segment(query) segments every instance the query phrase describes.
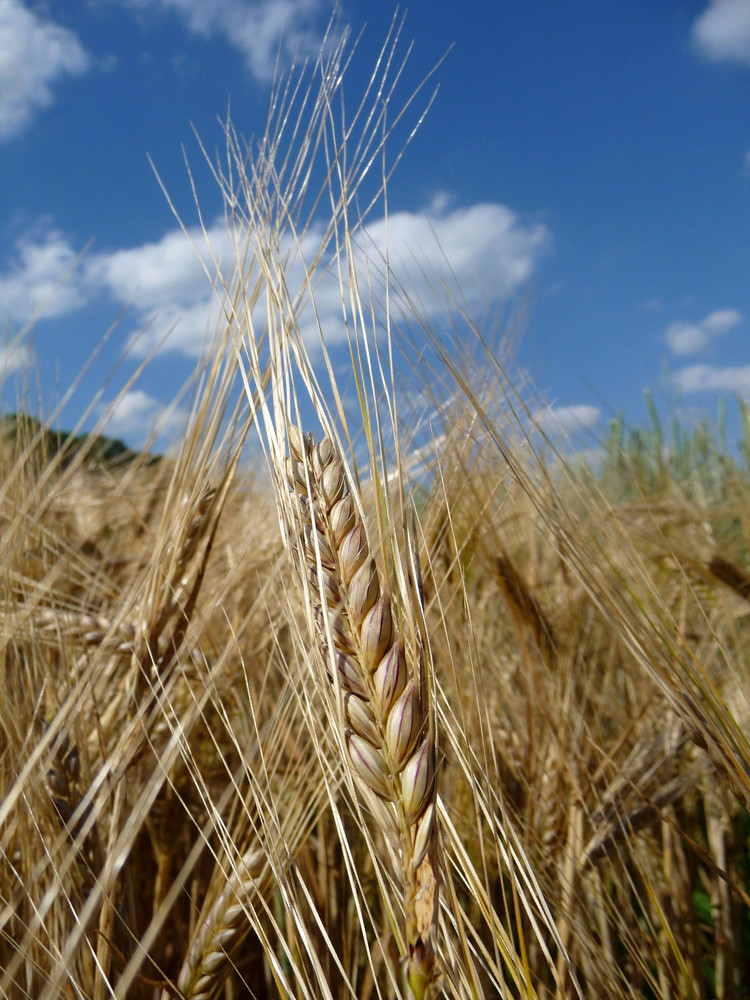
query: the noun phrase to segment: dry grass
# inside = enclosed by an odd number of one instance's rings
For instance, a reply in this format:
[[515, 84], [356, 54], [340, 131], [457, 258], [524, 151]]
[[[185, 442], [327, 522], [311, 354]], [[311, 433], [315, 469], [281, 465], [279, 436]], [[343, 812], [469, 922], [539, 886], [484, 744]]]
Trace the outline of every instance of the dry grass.
[[[400, 293], [383, 260], [364, 262], [356, 241], [368, 207], [384, 197], [390, 139], [403, 114], [390, 107], [401, 68], [395, 31], [366, 93], [347, 118], [337, 101], [351, 46], [332, 38], [316, 68], [276, 89], [266, 137], [249, 151], [227, 127], [227, 164], [215, 167], [236, 249], [236, 270], [220, 281], [224, 320], [196, 374], [194, 416], [173, 457], [109, 467], [84, 449], [54, 454], [31, 423], [0, 443], [0, 582], [3, 613], [0, 707], [0, 995], [13, 998], [397, 997], [649, 998], [748, 997], [750, 857], [748, 709], [750, 480], [747, 467], [686, 438], [674, 455], [614, 440], [598, 472], [569, 468], [540, 438], [527, 417], [534, 399], [519, 379], [511, 381], [468, 317], [456, 312], [453, 340], [414, 316], [397, 331], [381, 306]], [[338, 274], [352, 370], [342, 377], [324, 337], [311, 344], [308, 325], [317, 282], [326, 269]], [[406, 408], [410, 349], [421, 336], [425, 377], [438, 386], [430, 428], [418, 426]], [[265, 472], [239, 465], [247, 437], [259, 443]], [[324, 206], [328, 224], [313, 247], [311, 222]]]

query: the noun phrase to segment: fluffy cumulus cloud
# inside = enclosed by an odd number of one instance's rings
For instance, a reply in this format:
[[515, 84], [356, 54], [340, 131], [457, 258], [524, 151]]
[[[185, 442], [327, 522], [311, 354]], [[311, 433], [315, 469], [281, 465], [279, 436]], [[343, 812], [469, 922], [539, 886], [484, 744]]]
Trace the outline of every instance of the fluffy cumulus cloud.
[[164, 346], [191, 357], [198, 357], [219, 317], [218, 299], [213, 287], [218, 269], [223, 271], [229, 268], [227, 234], [223, 223], [218, 223], [204, 233], [197, 227], [185, 233], [180, 228], [170, 231], [157, 241], [130, 248], [94, 254], [86, 261], [84, 279], [93, 294], [104, 292], [115, 301], [130, 308], [139, 330], [131, 339], [131, 350], [141, 357]]
[[[133, 350], [142, 356], [160, 347], [168, 334], [167, 347], [197, 357], [219, 316], [218, 299], [211, 280], [218, 263], [223, 273], [231, 272], [231, 250], [222, 219], [204, 234], [197, 228], [185, 234], [179, 228], [165, 234], [160, 240], [130, 248], [88, 254], [79, 259], [68, 239], [50, 227], [40, 227], [17, 242], [8, 265], [0, 273], [0, 322], [27, 323], [37, 307], [37, 321], [72, 311], [102, 295], [126, 307], [141, 332], [133, 341]], [[367, 283], [372, 280], [374, 300], [382, 305], [385, 293], [382, 277], [386, 255], [404, 296], [393, 301], [392, 314], [401, 319], [408, 316], [407, 302], [414, 302], [424, 320], [443, 314], [446, 307], [445, 295], [435, 294], [446, 285], [471, 306], [485, 307], [489, 301], [507, 299], [528, 281], [550, 239], [544, 225], [525, 222], [503, 205], [483, 204], [450, 210], [443, 205], [425, 212], [395, 213], [386, 220], [375, 220], [359, 238], [357, 277], [364, 300], [368, 297]], [[298, 315], [303, 335], [310, 345], [318, 341], [318, 319], [329, 344], [343, 339], [342, 295], [335, 263], [328, 258], [314, 275], [315, 311], [307, 304]], [[314, 259], [324, 232], [320, 226], [309, 228], [300, 247], [292, 248], [285, 278], [292, 297], [307, 298], [305, 262]], [[253, 318], [263, 326], [263, 301], [259, 303]]]
[[529, 279], [549, 241], [549, 233], [541, 223], [524, 223], [512, 210], [500, 204], [486, 203], [449, 209], [444, 199], [439, 199], [427, 210], [415, 213], [399, 212], [367, 227], [367, 237], [375, 251], [384, 258], [387, 252], [392, 269], [399, 278], [408, 276], [407, 291], [423, 293], [421, 305], [428, 307], [438, 282], [443, 281], [450, 287], [459, 286], [462, 295], [475, 302], [506, 298], [511, 295]]
[[750, 398], [750, 366], [721, 367], [706, 365], [694, 365], [683, 369], [672, 376], [673, 383], [680, 392], [687, 393], [717, 391]]
[[[158, 307], [173, 302], [188, 304], [205, 296], [207, 280], [203, 265], [212, 266], [209, 249], [199, 231], [191, 232], [188, 238], [180, 229], [175, 229], [157, 241], [146, 243], [136, 247], [91, 255], [86, 264], [87, 280], [92, 283], [108, 289], [115, 299], [125, 302], [133, 295], [140, 308]], [[222, 234], [215, 230], [208, 235], [211, 240], [217, 240]]]
[[576, 405], [548, 407], [534, 415], [534, 423], [539, 429], [548, 434], [568, 434], [591, 429], [598, 423], [600, 416], [600, 408], [587, 404], [576, 404]]
[[25, 128], [39, 109], [49, 106], [54, 100], [54, 85], [66, 74], [76, 75], [85, 72], [89, 65], [89, 58], [75, 35], [69, 30], [37, 16], [20, 0], [0, 0], [0, 140], [7, 140]]
[[[422, 212], [401, 212], [373, 222], [356, 238], [356, 277], [360, 296], [367, 301], [370, 284], [375, 303], [383, 304], [385, 295], [384, 271], [386, 258], [395, 278], [391, 317], [407, 321], [412, 302], [426, 321], [446, 312], [446, 287], [471, 306], [484, 309], [488, 302], [507, 299], [527, 283], [549, 243], [549, 233], [541, 223], [525, 223], [507, 207], [495, 203], [449, 209], [442, 205]], [[154, 308], [165, 303], [135, 347], [140, 353], [155, 349], [172, 327], [168, 342], [172, 349], [197, 356], [218, 317], [218, 309], [194, 251], [186, 253], [183, 233], [168, 234], [156, 247], [144, 247], [114, 255], [102, 263], [110, 290], [123, 301], [128, 287], [133, 296], [137, 275], [142, 269], [150, 278], [141, 282], [134, 302], [141, 308]], [[311, 226], [299, 248], [290, 247], [285, 279], [290, 295], [304, 303], [297, 317], [304, 340], [311, 346], [318, 342], [320, 328], [330, 346], [345, 338], [339, 271], [330, 257], [322, 262], [313, 278], [314, 311], [310, 306], [305, 262], [314, 260], [323, 237], [323, 227]], [[214, 248], [227, 243], [219, 224], [208, 235]], [[262, 300], [254, 312], [253, 321], [262, 328], [265, 318]]]
[[746, 0], [711, 0], [709, 7], [697, 18], [693, 25], [693, 38], [700, 52], [707, 58], [717, 61], [725, 60], [743, 63], [750, 67], [750, 2]]
[[73, 312], [102, 297], [128, 309], [133, 322], [143, 333], [133, 340], [135, 354], [144, 355], [162, 344], [169, 332], [174, 331], [174, 349], [191, 356], [199, 355], [213, 316], [217, 314], [216, 301], [208, 275], [215, 272], [214, 250], [227, 242], [223, 225], [208, 231], [208, 243], [200, 228], [186, 234], [177, 229], [166, 234], [161, 240], [132, 248], [86, 254], [74, 247], [66, 236], [51, 226], [48, 220], [41, 221], [17, 240], [4, 268], [0, 269], [0, 324], [10, 324], [15, 330]]
[[107, 299], [127, 309], [130, 322], [142, 333], [133, 337], [133, 351], [142, 356], [161, 346], [169, 332], [174, 334], [168, 346], [187, 355], [198, 356], [219, 310], [209, 275], [216, 274], [217, 254], [227, 241], [224, 226], [218, 225], [205, 235], [198, 227], [187, 235], [178, 229], [168, 232], [161, 240], [126, 249], [85, 253], [75, 247], [69, 239], [46, 220], [41, 220], [17, 240], [0, 271], [0, 326], [8, 325], [15, 332], [25, 327], [74, 312], [99, 299]]
[[708, 347], [712, 340], [727, 333], [737, 326], [742, 320], [741, 314], [733, 309], [725, 309], [713, 312], [696, 323], [676, 322], [671, 324], [664, 333], [664, 338], [671, 351], [677, 355], [685, 356], [698, 353]]
[[[491, 302], [506, 301], [527, 283], [550, 242], [548, 230], [540, 223], [527, 223], [504, 205], [486, 203], [449, 209], [443, 200], [421, 212], [396, 212], [372, 222], [354, 238], [354, 260], [357, 291], [368, 315], [371, 297], [377, 322], [381, 322], [386, 293], [385, 273], [387, 260], [391, 275], [389, 286], [391, 318], [400, 323], [408, 323], [416, 312], [422, 321], [443, 319], [455, 300], [483, 312]], [[314, 285], [315, 312], [308, 308], [299, 319], [305, 341], [313, 344], [318, 338], [317, 321], [329, 343], [343, 339], [345, 332], [342, 316], [342, 292], [334, 260], [317, 273]], [[306, 289], [302, 259], [312, 260], [321, 232], [310, 231], [290, 270], [290, 288]], [[343, 291], [344, 301], [348, 303], [350, 296], [348, 286]]]
[[326, 0], [208, 0], [119, 0], [132, 7], [176, 12], [190, 32], [206, 37], [222, 34], [229, 43], [242, 53], [249, 71], [259, 80], [270, 81], [273, 77], [279, 53], [290, 58], [314, 55], [320, 50], [322, 36], [318, 26], [324, 11], [330, 13], [333, 5]]

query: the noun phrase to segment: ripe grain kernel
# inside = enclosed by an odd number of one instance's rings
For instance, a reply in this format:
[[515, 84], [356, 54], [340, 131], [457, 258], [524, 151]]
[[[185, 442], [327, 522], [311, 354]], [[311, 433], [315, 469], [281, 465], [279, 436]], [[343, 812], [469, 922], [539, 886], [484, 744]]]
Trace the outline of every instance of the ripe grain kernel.
[[393, 644], [381, 660], [373, 676], [373, 683], [376, 695], [380, 704], [380, 710], [386, 716], [396, 700], [401, 694], [406, 686], [408, 674], [403, 644], [399, 642]]
[[320, 480], [320, 487], [321, 494], [326, 504], [330, 507], [342, 497], [345, 487], [345, 481], [343, 467], [337, 462], [332, 462], [325, 470]]
[[357, 521], [354, 526], [344, 537], [339, 548], [339, 559], [342, 579], [345, 585], [350, 585], [355, 573], [369, 555], [369, 550], [364, 526], [361, 522]]
[[333, 539], [335, 544], [340, 546], [344, 538], [353, 527], [355, 523], [356, 516], [351, 495], [347, 493], [334, 505], [330, 513], [330, 520]]
[[426, 739], [421, 746], [406, 764], [401, 775], [404, 811], [408, 822], [412, 823], [416, 821], [424, 810], [430, 793], [433, 776], [433, 750], [430, 740]]
[[419, 821], [417, 832], [414, 845], [414, 856], [413, 863], [415, 867], [419, 866], [427, 851], [432, 833], [435, 811], [435, 803], [430, 803], [424, 814]]
[[422, 725], [421, 707], [419, 701], [419, 696], [416, 686], [412, 683], [406, 689], [389, 714], [386, 729], [386, 745], [396, 768], [400, 768], [407, 759], [419, 737]]
[[376, 748], [383, 740], [370, 709], [365, 700], [351, 694], [347, 694], [344, 699], [345, 714], [347, 721], [355, 733], [368, 741]]
[[355, 625], [359, 625], [375, 603], [380, 595], [380, 582], [375, 564], [372, 559], [367, 559], [357, 571], [350, 586], [348, 597], [351, 616]]
[[313, 466], [316, 476], [321, 477], [325, 471], [332, 463], [340, 465], [333, 444], [329, 438], [325, 437], [312, 449]]
[[335, 665], [339, 680], [339, 682], [344, 690], [357, 696], [363, 698], [367, 696], [367, 689], [363, 681], [361, 673], [357, 664], [353, 657], [344, 652], [336, 651], [335, 656]]
[[371, 744], [353, 732], [349, 732], [346, 736], [346, 744], [351, 764], [354, 770], [373, 792], [383, 798], [392, 799], [392, 790], [383, 758]]
[[290, 425], [287, 430], [289, 449], [292, 458], [299, 461], [303, 459], [306, 451], [306, 444], [305, 437], [301, 430], [295, 425]]
[[375, 604], [365, 617], [362, 623], [360, 633], [360, 643], [363, 657], [371, 670], [375, 669], [391, 643], [393, 636], [393, 625], [390, 598], [385, 594]]

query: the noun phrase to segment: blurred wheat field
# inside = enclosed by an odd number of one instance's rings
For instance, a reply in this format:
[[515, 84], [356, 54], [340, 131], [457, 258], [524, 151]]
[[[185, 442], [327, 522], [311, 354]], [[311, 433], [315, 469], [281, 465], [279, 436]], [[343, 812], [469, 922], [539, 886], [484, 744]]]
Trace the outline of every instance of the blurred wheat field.
[[[340, 87], [354, 49], [347, 35], [332, 36], [315, 68], [277, 83], [265, 139], [248, 148], [227, 125], [227, 163], [213, 168], [224, 195], [236, 261], [216, 282], [224, 316], [196, 372], [191, 423], [168, 457], [111, 456], [97, 437], [57, 439], [32, 419], [7, 422], [0, 443], [0, 580], [3, 614], [0, 732], [0, 995], [14, 999], [277, 997], [739, 998], [750, 996], [750, 717], [747, 698], [750, 645], [750, 422], [743, 408], [744, 446], [734, 455], [702, 427], [666, 442], [657, 421], [637, 434], [614, 425], [595, 466], [563, 460], [533, 424], [533, 393], [459, 309], [441, 333], [428, 327], [383, 258], [361, 256], [368, 207], [381, 199], [398, 156], [386, 142], [405, 113], [417, 122], [430, 96], [392, 106], [402, 65], [396, 25], [367, 91], [346, 115]], [[316, 287], [322, 273], [337, 273], [351, 361], [344, 376], [322, 329], [317, 344], [308, 335]], [[416, 386], [431, 410], [429, 426], [408, 411]], [[328, 223], [315, 246], [311, 222], [324, 209]], [[379, 632], [369, 640], [366, 623], [379, 607]], [[257, 460], [241, 460], [249, 441]]]

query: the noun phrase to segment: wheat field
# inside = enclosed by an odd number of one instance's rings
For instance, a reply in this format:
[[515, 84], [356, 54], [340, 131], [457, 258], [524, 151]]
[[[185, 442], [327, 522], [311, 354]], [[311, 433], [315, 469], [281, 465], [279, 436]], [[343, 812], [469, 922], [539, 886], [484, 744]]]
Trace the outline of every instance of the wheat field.
[[[402, 150], [390, 145], [406, 122], [409, 141], [430, 102], [430, 83], [401, 99], [402, 44], [395, 24], [366, 91], [350, 104], [342, 96], [355, 43], [333, 31], [316, 64], [276, 81], [265, 137], [247, 145], [227, 122], [225, 159], [211, 163], [224, 197], [233, 261], [214, 280], [223, 315], [189, 386], [194, 405], [186, 434], [163, 456], [111, 450], [98, 435], [64, 437], [24, 415], [4, 421], [0, 445], [0, 583], [3, 614], [0, 707], [0, 995], [14, 1000], [316, 998], [750, 998], [750, 709], [750, 415], [741, 407], [745, 443], [735, 452], [703, 426], [666, 440], [654, 413], [651, 428], [633, 433], [615, 424], [594, 461], [563, 455], [533, 421], [537, 399], [502, 343], [490, 345], [454, 291], [435, 285], [446, 300], [445, 324], [436, 329], [365, 237], [368, 212], [382, 203]], [[315, 322], [316, 289], [337, 276], [349, 362]]]

